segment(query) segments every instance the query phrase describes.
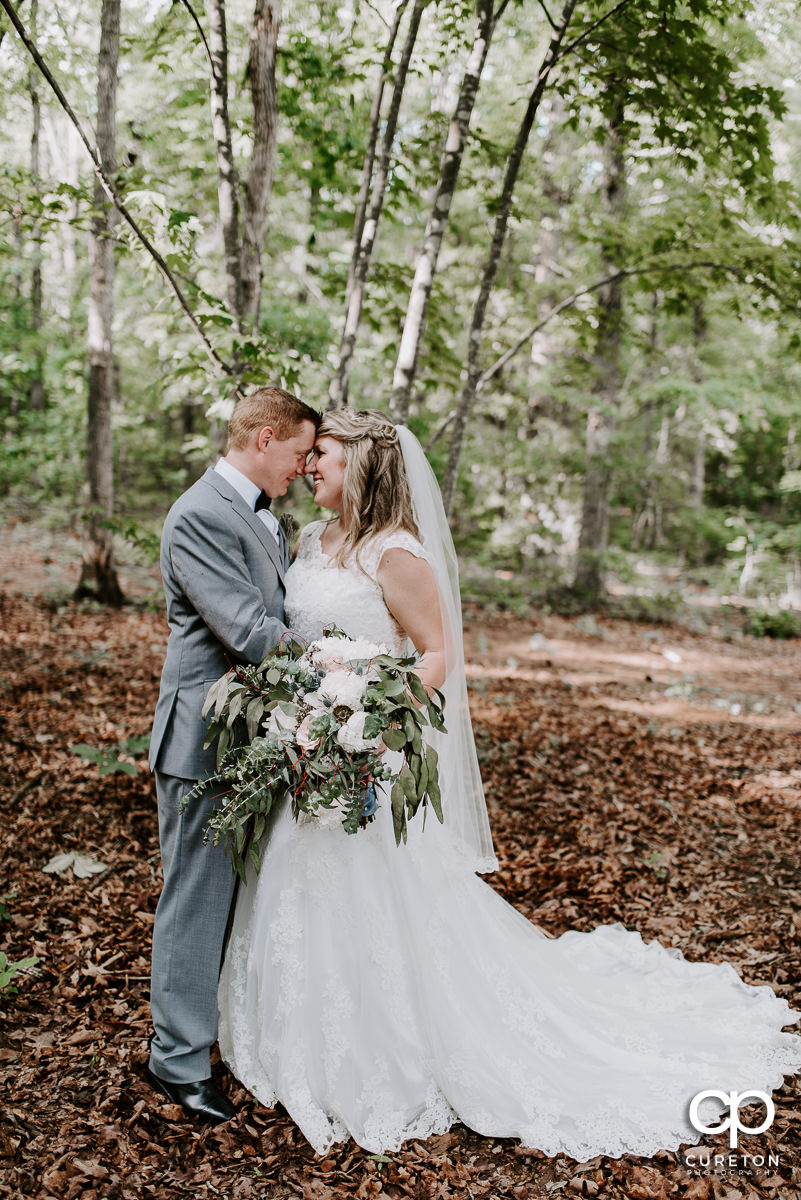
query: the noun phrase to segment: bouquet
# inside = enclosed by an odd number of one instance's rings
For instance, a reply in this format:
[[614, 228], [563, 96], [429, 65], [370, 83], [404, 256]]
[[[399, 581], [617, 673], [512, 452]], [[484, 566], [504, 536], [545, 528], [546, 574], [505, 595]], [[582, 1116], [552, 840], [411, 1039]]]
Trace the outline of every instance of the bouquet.
[[[440, 823], [442, 818], [436, 750], [422, 739], [426, 725], [444, 732], [443, 697], [438, 691], [430, 698], [414, 670], [417, 659], [393, 657], [386, 645], [350, 638], [332, 625], [319, 640], [308, 645], [289, 634], [258, 666], [235, 666], [209, 688], [201, 715], [210, 716], [206, 746], [217, 740], [217, 771], [188, 794], [184, 806], [210, 782], [226, 784], [224, 804], [210, 815], [205, 838], [228, 843], [236, 870], [245, 879], [245, 854], [259, 870], [259, 845], [273, 804], [288, 792], [293, 813], [354, 834], [372, 820], [378, 807], [373, 779], [392, 783], [390, 795], [396, 844], [407, 839], [407, 821], [430, 802]], [[403, 752], [404, 761], [396, 773], [382, 759], [383, 748]]]

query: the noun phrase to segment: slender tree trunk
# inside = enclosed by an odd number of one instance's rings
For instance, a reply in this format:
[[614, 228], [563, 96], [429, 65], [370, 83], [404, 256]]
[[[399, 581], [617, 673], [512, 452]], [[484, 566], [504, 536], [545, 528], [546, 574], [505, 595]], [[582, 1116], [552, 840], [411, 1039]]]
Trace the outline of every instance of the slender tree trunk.
[[[616, 278], [598, 292], [598, 328], [596, 342], [596, 369], [595, 402], [588, 413], [585, 444], [586, 456], [582, 503], [582, 516], [574, 588], [590, 606], [598, 605], [605, 593], [604, 563], [608, 534], [609, 498], [612, 471], [611, 446], [620, 391], [623, 308], [622, 278]], [[624, 97], [616, 99], [608, 125], [604, 147], [604, 173], [601, 192], [610, 227], [621, 231], [626, 189], [623, 136]], [[607, 265], [620, 267], [621, 249], [619, 244], [616, 248], [617, 262]]]
[[241, 310], [239, 203], [238, 185], [233, 152], [228, 104], [228, 51], [224, 0], [207, 0], [208, 40], [210, 59], [210, 93], [212, 128], [216, 146], [218, 178], [218, 204], [223, 237], [227, 304], [232, 316], [238, 320]]
[[[33, 260], [31, 278], [31, 321], [34, 337], [34, 368], [30, 385], [30, 406], [33, 411], [40, 412], [45, 408], [45, 397], [43, 375], [43, 355], [41, 341], [42, 317], [42, 299], [41, 240], [39, 215], [37, 210], [32, 223]], [[41, 111], [38, 89], [38, 73], [31, 67], [28, 78], [28, 83], [32, 112], [31, 158], [31, 174], [37, 198], [40, 194], [40, 157]], [[30, 18], [34, 38], [35, 37], [38, 11], [38, 0], [32, 0]]]
[[[23, 347], [26, 330], [27, 316], [23, 285], [22, 267], [24, 255], [22, 232], [22, 204], [16, 200], [12, 205], [10, 214], [13, 233], [14, 252], [13, 257], [13, 301], [12, 318], [15, 344], [21, 354]], [[9, 400], [10, 415], [17, 416], [20, 409], [20, 396], [15, 388]]]
[[381, 112], [386, 85], [392, 73], [392, 55], [402, 19], [410, 0], [398, 0], [385, 51], [379, 78], [373, 98], [369, 126], [369, 131], [360, 187], [354, 219], [353, 250], [349, 271], [346, 293], [346, 309], [347, 309], [359, 260], [361, 256], [361, 241], [366, 217], [368, 200], [370, 196], [374, 165], [381, 125]]
[[410, 407], [411, 396], [440, 249], [448, 223], [451, 205], [465, 148], [468, 130], [481, 77], [495, 25], [493, 19], [493, 0], [477, 0], [477, 20], [474, 38], [442, 159], [439, 179], [412, 285], [393, 381], [391, 412], [395, 420], [406, 421]]
[[268, 207], [272, 183], [277, 140], [276, 51], [280, 19], [280, 0], [257, 0], [251, 29], [248, 71], [253, 107], [254, 142], [245, 196], [245, 210], [243, 223], [240, 276], [240, 314], [242, 328], [254, 328], [258, 323], [262, 279], [261, 258], [266, 238]]
[[443, 482], [443, 500], [448, 514], [452, 511], [460, 462], [466, 438], [467, 426], [481, 378], [481, 354], [484, 323], [488, 305], [497, 274], [508, 225], [514, 191], [525, 151], [551, 72], [573, 15], [577, 0], [567, 0], [545, 55], [507, 163], [503, 186], [498, 202], [493, 236], [472, 318], [468, 346], [467, 374], [454, 418], [447, 465]]
[[[339, 363], [329, 389], [330, 408], [338, 408], [347, 403], [350, 371], [363, 309], [365, 290], [388, 182], [393, 147], [404, 89], [423, 11], [431, 0], [415, 0], [399, 64], [395, 73], [393, 92], [385, 125], [378, 168], [373, 179], [373, 165], [380, 124], [380, 113], [384, 82], [391, 68], [392, 52], [404, 6], [396, 14], [385, 53], [381, 79], [374, 99], [371, 120], [371, 131], [354, 228], [354, 250], [351, 262], [346, 297], [346, 315], [340, 347]], [[370, 197], [368, 210], [367, 193]]]
[[[691, 497], [694, 507], [699, 510], [703, 505], [705, 486], [706, 441], [703, 425], [702, 413], [696, 413], [697, 428], [693, 459], [691, 481]], [[700, 389], [704, 376], [700, 358], [700, 350], [706, 338], [708, 326], [703, 301], [698, 298], [693, 307], [693, 329], [694, 351], [693, 376], [694, 381]]]
[[[90, 239], [89, 382], [87, 441], [86, 525], [81, 576], [75, 596], [89, 596], [109, 604], [120, 604], [123, 599], [114, 564], [111, 532], [104, 523], [113, 515], [113, 469], [112, 408], [114, 388], [112, 331], [114, 264], [114, 211], [98, 181], [94, 189], [93, 205], [94, 209]], [[116, 100], [120, 31], [121, 0], [102, 0], [101, 33], [98, 61], [97, 110], [97, 146], [103, 168], [112, 178], [116, 170]]]

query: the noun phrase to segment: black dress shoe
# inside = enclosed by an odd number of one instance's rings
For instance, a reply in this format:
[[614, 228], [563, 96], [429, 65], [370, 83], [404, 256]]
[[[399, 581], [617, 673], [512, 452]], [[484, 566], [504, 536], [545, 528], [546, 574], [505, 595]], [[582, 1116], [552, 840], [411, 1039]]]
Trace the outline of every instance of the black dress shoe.
[[177, 1083], [164, 1080], [154, 1074], [148, 1066], [146, 1070], [147, 1076], [153, 1087], [162, 1092], [172, 1102], [180, 1105], [186, 1114], [203, 1123], [214, 1125], [218, 1125], [228, 1121], [236, 1115], [236, 1110], [226, 1097], [216, 1086], [210, 1078], [190, 1083]]

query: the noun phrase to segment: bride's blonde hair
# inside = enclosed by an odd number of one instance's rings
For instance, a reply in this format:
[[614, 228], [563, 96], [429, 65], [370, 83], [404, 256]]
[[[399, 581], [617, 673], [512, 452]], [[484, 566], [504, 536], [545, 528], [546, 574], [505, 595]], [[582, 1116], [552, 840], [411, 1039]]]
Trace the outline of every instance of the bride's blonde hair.
[[358, 551], [367, 538], [383, 531], [406, 530], [419, 539], [419, 534], [397, 429], [385, 414], [379, 411], [344, 408], [325, 413], [318, 429], [317, 437], [330, 436], [344, 447], [345, 459], [341, 521], [346, 537], [336, 557], [340, 564], [353, 553], [358, 558]]

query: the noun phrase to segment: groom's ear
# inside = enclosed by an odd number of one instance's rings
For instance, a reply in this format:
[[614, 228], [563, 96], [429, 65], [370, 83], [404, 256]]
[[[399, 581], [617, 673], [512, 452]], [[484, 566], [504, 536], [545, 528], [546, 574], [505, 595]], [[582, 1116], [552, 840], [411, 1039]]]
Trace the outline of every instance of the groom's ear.
[[258, 430], [256, 437], [256, 449], [263, 454], [273, 436], [273, 430], [271, 426], [266, 426]]

